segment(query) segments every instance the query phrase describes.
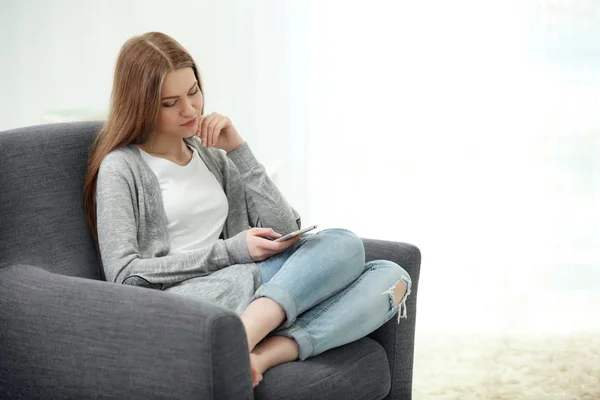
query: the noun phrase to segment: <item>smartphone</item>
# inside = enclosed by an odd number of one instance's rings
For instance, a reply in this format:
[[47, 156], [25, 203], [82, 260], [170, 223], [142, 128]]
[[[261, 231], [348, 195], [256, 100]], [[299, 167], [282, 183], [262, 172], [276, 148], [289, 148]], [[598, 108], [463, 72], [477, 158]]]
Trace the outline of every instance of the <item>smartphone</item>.
[[288, 234], [274, 240], [275, 242], [279, 242], [288, 240], [299, 235], [303, 234], [316, 228], [317, 228], [317, 225], [314, 225], [307, 227]]

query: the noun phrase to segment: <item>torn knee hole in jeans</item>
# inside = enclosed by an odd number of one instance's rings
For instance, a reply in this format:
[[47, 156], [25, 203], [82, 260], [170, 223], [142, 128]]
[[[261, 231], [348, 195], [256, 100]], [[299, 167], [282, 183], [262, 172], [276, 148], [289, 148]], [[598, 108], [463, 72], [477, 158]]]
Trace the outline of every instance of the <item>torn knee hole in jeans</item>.
[[[398, 314], [398, 324], [401, 318], [407, 318], [407, 313], [406, 302], [407, 298], [410, 293], [410, 285], [409, 281], [402, 279], [389, 289], [381, 294], [384, 295], [389, 295], [390, 299], [390, 303], [391, 307], [399, 307]], [[396, 299], [401, 298], [398, 300]]]

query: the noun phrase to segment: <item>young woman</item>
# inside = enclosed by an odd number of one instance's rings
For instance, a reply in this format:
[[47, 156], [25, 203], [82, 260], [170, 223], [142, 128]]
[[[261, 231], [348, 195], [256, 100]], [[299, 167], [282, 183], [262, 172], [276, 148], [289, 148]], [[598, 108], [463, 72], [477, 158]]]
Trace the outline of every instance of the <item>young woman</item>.
[[405, 301], [410, 292], [411, 280], [406, 271], [396, 264], [385, 260], [366, 262], [362, 240], [348, 230], [330, 229], [281, 242], [271, 240], [301, 228], [300, 217], [278, 190], [228, 117], [217, 113], [204, 114], [204, 95], [198, 68], [189, 53], [177, 42], [165, 34], [152, 32], [129, 39], [121, 49], [117, 62], [109, 114], [91, 149], [84, 190], [86, 216], [100, 254], [103, 275], [107, 281], [151, 288], [215, 303], [233, 310], [240, 316], [246, 331], [250, 355], [253, 387], [257, 385], [267, 369], [278, 364], [317, 355], [327, 350], [356, 340], [372, 332], [395, 315], [406, 317]]

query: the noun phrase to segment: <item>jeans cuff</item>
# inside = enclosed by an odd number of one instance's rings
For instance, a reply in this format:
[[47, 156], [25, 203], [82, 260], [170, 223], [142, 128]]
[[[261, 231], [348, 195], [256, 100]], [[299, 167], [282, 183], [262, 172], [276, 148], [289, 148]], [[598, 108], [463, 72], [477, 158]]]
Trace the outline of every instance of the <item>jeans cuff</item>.
[[286, 313], [287, 319], [280, 327], [287, 328], [297, 319], [298, 306], [296, 298], [291, 292], [286, 289], [268, 283], [261, 286], [255, 293], [251, 300], [252, 301], [260, 297], [266, 297], [271, 299], [280, 305]]
[[314, 346], [309, 334], [303, 328], [294, 327], [287, 329], [273, 332], [269, 335], [278, 336], [292, 337], [297, 343], [299, 348], [299, 359], [304, 360], [311, 356], [314, 352]]

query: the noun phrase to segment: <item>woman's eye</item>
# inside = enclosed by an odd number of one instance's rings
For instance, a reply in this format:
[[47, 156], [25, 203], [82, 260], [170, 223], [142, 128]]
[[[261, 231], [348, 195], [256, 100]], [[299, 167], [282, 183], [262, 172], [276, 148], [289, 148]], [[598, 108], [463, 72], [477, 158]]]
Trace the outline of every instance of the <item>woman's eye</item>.
[[[163, 106], [169, 108], [169, 107], [173, 107], [177, 102], [177, 100], [176, 100], [171, 103], [162, 103]], [[193, 96], [199, 93], [200, 91], [199, 86], [196, 86], [196, 88], [194, 92], [188, 93], [188, 96]]]

